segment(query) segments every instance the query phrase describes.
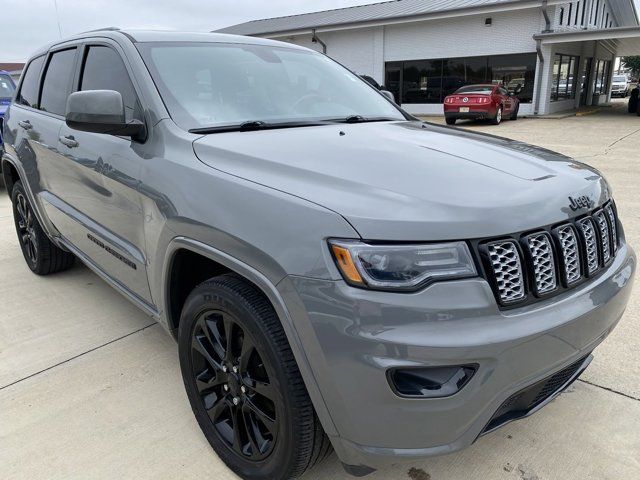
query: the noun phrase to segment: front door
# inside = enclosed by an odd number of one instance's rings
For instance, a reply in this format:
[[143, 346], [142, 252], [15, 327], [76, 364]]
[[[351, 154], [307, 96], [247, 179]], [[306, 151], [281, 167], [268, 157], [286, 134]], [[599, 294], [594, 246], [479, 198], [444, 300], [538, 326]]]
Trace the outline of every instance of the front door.
[[[148, 305], [152, 305], [146, 270], [147, 261], [144, 250], [143, 217], [140, 194], [138, 188], [144, 145], [129, 138], [77, 131], [64, 124], [60, 130], [58, 147], [64, 159], [58, 166], [60, 176], [64, 175], [66, 182], [54, 191], [57, 197], [51, 200], [55, 209], [62, 212], [59, 221], [66, 222], [64, 233], [70, 242], [101, 270]], [[83, 46], [79, 74], [75, 85], [78, 90], [115, 90], [122, 94], [127, 120], [135, 118], [144, 121], [137, 95], [117, 46], [105, 43]]]

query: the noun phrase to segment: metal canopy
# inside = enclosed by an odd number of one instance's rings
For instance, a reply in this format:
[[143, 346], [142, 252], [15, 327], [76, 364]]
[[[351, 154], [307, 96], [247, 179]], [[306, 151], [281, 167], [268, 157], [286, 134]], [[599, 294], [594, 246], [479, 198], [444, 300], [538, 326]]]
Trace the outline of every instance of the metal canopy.
[[617, 28], [590, 30], [580, 30], [561, 32], [554, 32], [535, 35], [534, 39], [539, 40], [544, 44], [557, 44], [575, 42], [594, 41], [598, 41], [618, 56], [625, 56], [640, 55], [640, 27], [619, 27]]

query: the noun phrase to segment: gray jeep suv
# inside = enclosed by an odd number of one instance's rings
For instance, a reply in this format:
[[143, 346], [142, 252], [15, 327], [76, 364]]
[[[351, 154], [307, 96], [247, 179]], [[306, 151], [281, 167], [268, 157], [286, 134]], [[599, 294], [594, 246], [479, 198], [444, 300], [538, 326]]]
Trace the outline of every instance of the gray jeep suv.
[[70, 269], [76, 257], [176, 336], [186, 391], [198, 424], [220, 458], [244, 479], [284, 479], [297, 477], [334, 450], [349, 473], [363, 475], [387, 463], [447, 453], [469, 446], [479, 437], [512, 420], [529, 415], [550, 401], [585, 369], [596, 346], [612, 331], [626, 307], [636, 266], [636, 257], [625, 241], [609, 185], [596, 170], [561, 155], [514, 141], [419, 122], [354, 74], [319, 53], [283, 43], [235, 36], [106, 30], [84, 34], [42, 49], [30, 60], [5, 119], [3, 169], [25, 262], [38, 275]]

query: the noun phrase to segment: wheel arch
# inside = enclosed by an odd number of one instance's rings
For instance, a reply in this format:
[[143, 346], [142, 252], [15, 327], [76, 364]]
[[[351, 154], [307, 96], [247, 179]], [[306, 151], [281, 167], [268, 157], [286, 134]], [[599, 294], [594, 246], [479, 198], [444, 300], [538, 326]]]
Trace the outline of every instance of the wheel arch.
[[[225, 273], [235, 273], [251, 283], [262, 292], [272, 305], [280, 321], [301, 373], [314, 407], [326, 433], [330, 436], [337, 436], [337, 431], [323, 397], [290, 313], [275, 284], [259, 271], [238, 259], [199, 241], [185, 237], [176, 237], [169, 244], [166, 252], [163, 270], [162, 286], [163, 290], [162, 307], [165, 313], [166, 323], [172, 334], [176, 339], [180, 315], [183, 303], [186, 299], [176, 283], [179, 278], [174, 275], [181, 269], [180, 263], [186, 258], [193, 256], [199, 257], [212, 268], [203, 280]], [[196, 279], [204, 275], [203, 272], [196, 272]]]
[[21, 179], [17, 169], [13, 163], [9, 161], [6, 157], [2, 157], [1, 168], [2, 175], [8, 195], [11, 196], [12, 189], [14, 184]]

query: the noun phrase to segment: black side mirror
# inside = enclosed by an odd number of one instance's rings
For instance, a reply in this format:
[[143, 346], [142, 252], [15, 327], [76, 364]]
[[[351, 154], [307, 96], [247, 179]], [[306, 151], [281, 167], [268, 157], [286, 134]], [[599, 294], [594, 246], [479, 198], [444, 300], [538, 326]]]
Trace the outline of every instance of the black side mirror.
[[136, 120], [127, 123], [122, 97], [119, 92], [111, 90], [89, 90], [72, 93], [67, 100], [65, 121], [69, 127], [76, 130], [94, 133], [115, 135], [131, 137], [136, 140], [143, 140], [146, 135], [146, 128], [143, 122]]

